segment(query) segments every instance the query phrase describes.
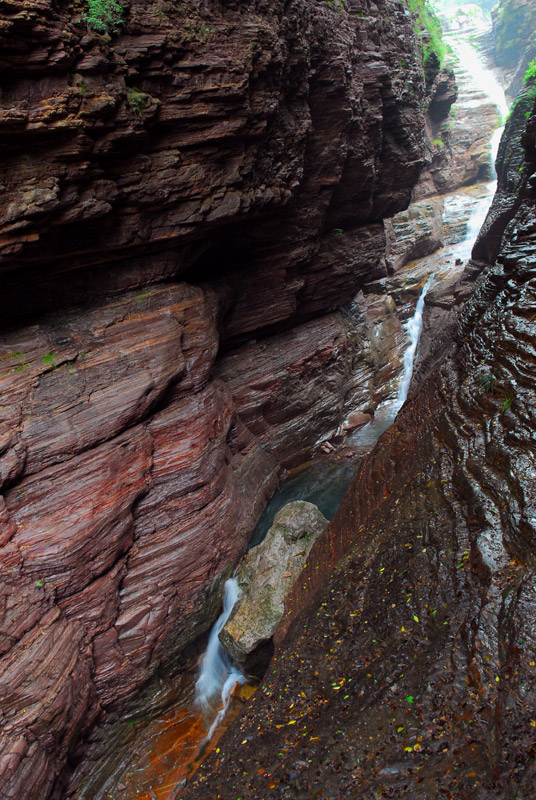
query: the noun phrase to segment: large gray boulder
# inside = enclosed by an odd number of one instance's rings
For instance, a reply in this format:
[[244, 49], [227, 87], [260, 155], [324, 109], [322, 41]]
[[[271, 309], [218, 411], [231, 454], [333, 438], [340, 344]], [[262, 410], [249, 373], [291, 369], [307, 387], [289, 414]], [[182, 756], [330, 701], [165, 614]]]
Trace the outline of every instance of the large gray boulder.
[[294, 501], [283, 507], [278, 513], [263, 542], [248, 553], [238, 571], [237, 578], [241, 594], [228, 620], [219, 635], [221, 643], [234, 660], [247, 669], [252, 669], [264, 660], [263, 655], [269, 650], [272, 638], [282, 618], [285, 607], [285, 598], [303, 568], [312, 545], [328, 524], [327, 520], [315, 505], [302, 501]]

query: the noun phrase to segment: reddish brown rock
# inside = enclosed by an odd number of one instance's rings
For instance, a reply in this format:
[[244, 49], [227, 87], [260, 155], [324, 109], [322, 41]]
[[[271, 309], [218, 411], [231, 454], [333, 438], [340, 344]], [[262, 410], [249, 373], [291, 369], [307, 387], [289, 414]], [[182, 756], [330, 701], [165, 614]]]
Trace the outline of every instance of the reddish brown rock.
[[0, 694], [3, 727], [0, 736], [0, 780], [5, 798], [47, 798], [55, 780], [54, 764], [65, 759], [74, 739], [81, 735], [94, 719], [96, 706], [89, 661], [83, 647], [83, 629], [79, 624], [67, 622], [57, 607], [44, 614], [3, 659], [0, 680]]
[[95, 677], [98, 693], [106, 704], [116, 702], [145, 681], [160, 659], [169, 661], [210, 624], [220, 596], [209, 597], [245, 549], [251, 531], [276, 481], [276, 462], [264, 453], [236, 416], [230, 396], [221, 382], [213, 382], [203, 391], [187, 398], [171, 400], [166, 410], [152, 418], [147, 428], [154, 444], [152, 479], [154, 487], [137, 506], [135, 514], [134, 544], [129, 553], [118, 599], [118, 612], [112, 629], [95, 642], [98, 658]]
[[[510, 218], [497, 264], [490, 264], [450, 331], [448, 346], [430, 367], [426, 378], [365, 462], [329, 528], [313, 545], [305, 569], [287, 601], [288, 616], [278, 634], [280, 651], [235, 729], [231, 729], [182, 795], [186, 798], [287, 797], [335, 796], [342, 798], [382, 796], [432, 798], [457, 795], [467, 798], [530, 796], [534, 782], [533, 750], [536, 601], [534, 589], [535, 503], [534, 375], [536, 370], [534, 326], [536, 299], [534, 188], [524, 188], [520, 198], [503, 171], [499, 208], [505, 209], [505, 195], [510, 194]], [[536, 122], [532, 114], [524, 134], [526, 163], [521, 173], [532, 173], [536, 164]], [[516, 147], [515, 120], [509, 147]]]
[[20, 550], [23, 573], [44, 585], [45, 590], [59, 598], [77, 593], [95, 578], [111, 568], [119, 555], [132, 544], [132, 505], [150, 486], [149, 472], [152, 461], [152, 440], [143, 427], [137, 427], [111, 441], [56, 467], [52, 467], [24, 480], [5, 495], [7, 509], [18, 529], [10, 541]]
[[369, 422], [373, 418], [369, 413], [361, 412], [354, 412], [349, 414], [348, 418], [344, 421], [343, 426], [344, 430], [353, 430], [357, 428], [361, 427]]
[[[288, 14], [282, 0], [256, 8], [255, 3], [192, 3], [188, 9], [138, 1], [130, 2], [124, 34], [111, 39], [85, 35], [84, 26], [48, 1], [12, 4], [3, 19], [4, 73], [11, 84], [0, 105], [6, 123], [0, 132], [5, 156], [2, 241], [3, 311], [7, 318], [108, 291], [144, 284], [196, 265], [197, 275], [229, 272], [226, 262], [237, 251], [241, 267], [263, 262], [269, 242], [273, 270], [303, 273], [318, 249], [318, 235], [340, 227], [347, 232], [405, 207], [422, 163], [423, 79], [417, 66], [400, 69], [401, 59], [414, 66], [415, 42], [410, 22], [400, 8], [389, 6], [370, 16], [353, 0], [350, 10], [301, 1]], [[409, 72], [416, 92], [404, 91]], [[323, 308], [341, 301], [329, 295]], [[260, 215], [257, 226], [242, 224]]]
[[[315, 2], [193, 0], [189, 5], [131, 0], [118, 35], [89, 35], [78, 9], [46, 0], [8, 0], [0, 12], [2, 84], [0, 123], [2, 174], [0, 249], [2, 336], [0, 386], [0, 473], [6, 501], [0, 505], [2, 685], [6, 699], [2, 792], [15, 800], [43, 800], [59, 788], [66, 761], [97, 714], [127, 699], [161, 666], [165, 669], [217, 614], [221, 584], [238, 558], [275, 481], [278, 462], [303, 453], [338, 426], [350, 408], [367, 407], [378, 361], [362, 308], [351, 322], [335, 311], [369, 283], [386, 275], [383, 218], [406, 206], [424, 160], [425, 85], [411, 19], [399, 4], [350, 1], [347, 7]], [[219, 337], [226, 348], [211, 380]]]
[[[358, 365], [364, 366], [364, 354], [356, 327], [340, 314], [332, 314], [297, 327], [290, 332], [239, 347], [217, 362], [217, 374], [228, 385], [241, 418], [265, 449], [281, 463], [299, 463], [314, 446], [321, 433], [334, 433], [342, 423], [344, 403], [354, 385], [355, 375]], [[368, 398], [374, 369], [368, 364], [368, 380], [360, 380], [359, 391]]]
[[109, 303], [44, 320], [39, 324], [0, 337], [2, 369], [0, 375], [2, 426], [4, 433], [4, 453], [0, 459], [7, 480], [13, 480], [18, 473], [31, 474], [110, 438], [142, 418], [159, 400], [169, 385], [180, 380], [182, 392], [194, 390], [206, 382], [217, 348], [213, 306], [200, 289], [182, 284], [147, 289]]

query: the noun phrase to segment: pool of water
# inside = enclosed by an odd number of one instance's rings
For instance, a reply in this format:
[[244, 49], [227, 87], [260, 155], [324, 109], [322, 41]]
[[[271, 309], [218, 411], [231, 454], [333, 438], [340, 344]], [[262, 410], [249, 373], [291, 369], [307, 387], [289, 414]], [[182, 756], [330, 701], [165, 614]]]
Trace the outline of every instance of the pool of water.
[[279, 489], [272, 498], [265, 509], [252, 535], [249, 546], [250, 549], [262, 541], [272, 524], [275, 516], [279, 510], [288, 503], [295, 500], [301, 500], [314, 503], [328, 520], [332, 519], [339, 505], [346, 490], [356, 473], [357, 469], [357, 462], [353, 459], [334, 460], [327, 458], [322, 458], [309, 464], [298, 473], [284, 481]]

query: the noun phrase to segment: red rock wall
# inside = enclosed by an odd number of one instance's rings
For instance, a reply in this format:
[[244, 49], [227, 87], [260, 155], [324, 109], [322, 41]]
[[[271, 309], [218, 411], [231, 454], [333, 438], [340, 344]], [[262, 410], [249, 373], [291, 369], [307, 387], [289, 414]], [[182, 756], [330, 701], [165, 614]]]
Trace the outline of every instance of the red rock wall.
[[[186, 800], [232, 800], [237, 797], [448, 798], [531, 797], [535, 783], [534, 705], [536, 629], [535, 552], [536, 539], [535, 406], [536, 227], [534, 186], [526, 185], [536, 166], [536, 116], [534, 107], [522, 135], [525, 157], [521, 175], [512, 166], [509, 150], [519, 148], [519, 123], [513, 117], [507, 126], [499, 173], [499, 192], [492, 212], [502, 213], [504, 238], [496, 264], [487, 264], [486, 274], [453, 325], [447, 349], [364, 463], [329, 527], [315, 543], [286, 603], [288, 634], [262, 683], [235, 727], [230, 728], [182, 794]], [[497, 246], [495, 228], [489, 248]]]
[[0, 127], [2, 174], [0, 249], [2, 335], [0, 349], [0, 558], [2, 565], [0, 592], [0, 705], [4, 722], [0, 751], [0, 787], [7, 798], [47, 798], [72, 749], [100, 712], [132, 696], [161, 663], [168, 663], [209, 624], [217, 611], [220, 585], [239, 556], [277, 478], [277, 469], [342, 421], [346, 395], [366, 396], [376, 371], [359, 328], [335, 311], [385, 272], [383, 218], [406, 206], [423, 162], [424, 81], [410, 19], [401, 3], [351, 0], [347, 9], [318, 0], [274, 1], [130, 2], [119, 36], [89, 35], [80, 20], [81, 6], [41, 0], [6, 0], [0, 11]]

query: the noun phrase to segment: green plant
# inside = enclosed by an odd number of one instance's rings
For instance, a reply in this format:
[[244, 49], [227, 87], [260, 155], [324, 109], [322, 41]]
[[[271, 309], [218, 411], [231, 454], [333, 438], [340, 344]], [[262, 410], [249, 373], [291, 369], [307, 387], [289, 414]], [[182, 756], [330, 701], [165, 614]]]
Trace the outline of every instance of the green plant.
[[42, 359], [44, 364], [48, 367], [53, 368], [56, 366], [54, 353], [49, 353], [45, 355], [44, 355]]
[[532, 82], [532, 79], [536, 77], [536, 58], [529, 63], [524, 75], [523, 82], [525, 86], [530, 82]]
[[2, 355], [1, 360], [11, 359], [14, 358], [21, 362], [11, 369], [8, 374], [10, 374], [16, 371], [20, 373], [24, 371], [24, 369], [30, 366], [30, 365], [23, 353], [19, 351], [16, 351], [12, 353], [6, 353]]
[[332, 8], [336, 9], [338, 11], [342, 11], [347, 10], [346, 4], [345, 4], [344, 0], [324, 0], [325, 4]]
[[212, 34], [216, 32], [215, 28], [205, 24], [202, 24], [198, 30], [198, 34], [200, 41], [205, 42], [209, 34]]
[[141, 115], [148, 101], [150, 96], [146, 93], [134, 87], [127, 87], [126, 93], [127, 95], [127, 102], [130, 107], [136, 114]]
[[114, 32], [118, 30], [122, 24], [122, 17], [125, 6], [117, 0], [88, 0], [88, 11], [82, 16], [87, 25], [88, 29], [101, 33]]
[[441, 138], [437, 138], [432, 141], [432, 145], [435, 147], [444, 148], [445, 146], [443, 141]]
[[524, 110], [524, 115], [525, 119], [529, 118], [532, 112], [534, 102], [536, 99], [536, 79], [532, 83], [528, 82], [518, 96], [511, 106], [508, 113], [503, 121], [503, 125], [507, 123], [517, 109]]
[[414, 30], [421, 40], [423, 49], [423, 60], [425, 64], [434, 52], [437, 57], [440, 64], [441, 64], [447, 52], [447, 47], [442, 39], [442, 31], [440, 22], [433, 10], [426, 0], [408, 0], [408, 5], [415, 18]]
[[87, 88], [83, 79], [79, 74], [75, 74], [73, 77], [74, 82], [76, 87], [79, 91], [83, 98], [87, 93]]
[[516, 108], [525, 108], [524, 115], [527, 120], [532, 112], [532, 105], [536, 98], [536, 59], [533, 59], [528, 65], [523, 78], [523, 90], [512, 104], [506, 117], [503, 121], [503, 125], [507, 123]]
[[501, 414], [511, 407], [513, 398], [508, 394], [505, 394], [505, 398], [499, 413]]

